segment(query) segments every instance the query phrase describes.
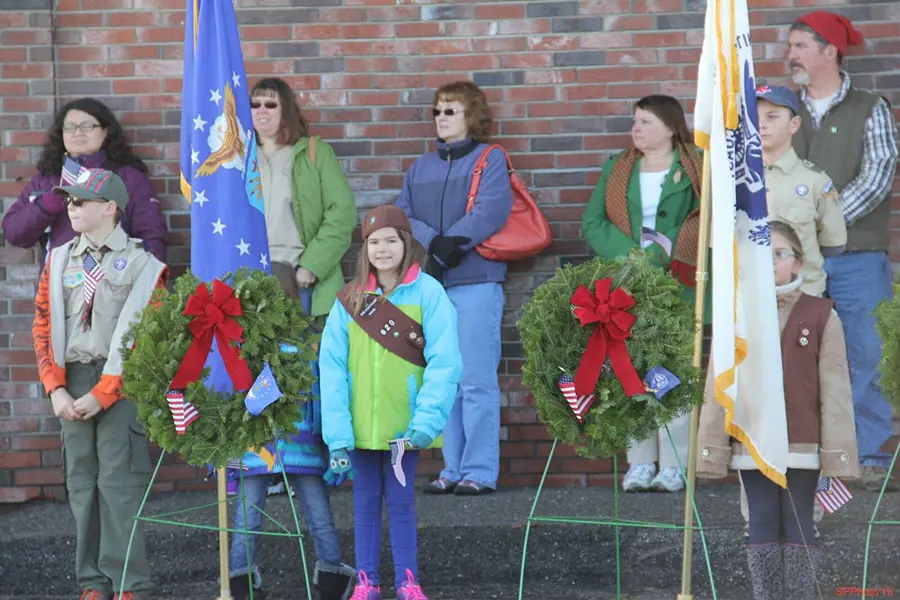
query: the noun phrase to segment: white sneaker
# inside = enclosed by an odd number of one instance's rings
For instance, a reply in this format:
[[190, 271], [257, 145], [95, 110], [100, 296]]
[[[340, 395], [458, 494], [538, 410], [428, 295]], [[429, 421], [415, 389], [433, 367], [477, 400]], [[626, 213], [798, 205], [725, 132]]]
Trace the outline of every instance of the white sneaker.
[[631, 465], [623, 480], [623, 490], [626, 492], [642, 492], [649, 491], [652, 481], [656, 472], [656, 466], [650, 462], [643, 464], [639, 464]]
[[663, 467], [652, 481], [651, 488], [653, 491], [664, 492], [676, 492], [681, 491], [684, 487], [684, 483], [680, 469], [673, 467]]

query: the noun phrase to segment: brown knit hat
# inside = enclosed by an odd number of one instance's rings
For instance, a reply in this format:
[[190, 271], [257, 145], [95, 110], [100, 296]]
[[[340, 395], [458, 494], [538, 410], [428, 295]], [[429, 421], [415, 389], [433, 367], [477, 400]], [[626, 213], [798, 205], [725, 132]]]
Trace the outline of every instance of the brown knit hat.
[[392, 204], [383, 204], [373, 208], [366, 213], [362, 225], [362, 235], [364, 239], [379, 229], [387, 227], [392, 227], [400, 231], [405, 231], [412, 234], [411, 225], [407, 216], [403, 210]]

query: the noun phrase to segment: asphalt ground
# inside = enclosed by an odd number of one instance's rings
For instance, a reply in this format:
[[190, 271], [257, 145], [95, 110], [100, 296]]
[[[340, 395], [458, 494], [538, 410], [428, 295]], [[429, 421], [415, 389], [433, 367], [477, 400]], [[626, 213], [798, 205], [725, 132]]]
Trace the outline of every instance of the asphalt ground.
[[[424, 590], [432, 600], [518, 599], [520, 567], [527, 519], [536, 490], [521, 487], [475, 498], [418, 495], [420, 579]], [[79, 594], [72, 572], [74, 557], [74, 522], [65, 503], [42, 502], [4, 508], [0, 515], [0, 598], [28, 600], [74, 600]], [[532, 527], [527, 556], [523, 598], [538, 600], [604, 600], [616, 598], [616, 528], [612, 526], [536, 522]], [[733, 485], [701, 485], [696, 494], [717, 594], [713, 595], [703, 548], [695, 534], [692, 593], [694, 599], [750, 600], [741, 517], [738, 508], [738, 488]], [[215, 599], [218, 594], [218, 540], [216, 532], [148, 523], [148, 543], [159, 590], [154, 599]], [[667, 527], [643, 528], [619, 526], [620, 598], [634, 600], [674, 600], [681, 589], [682, 531]], [[854, 489], [854, 500], [821, 524], [824, 559], [817, 572], [821, 598], [861, 597], [849, 589], [861, 586], [866, 537], [877, 494]], [[260, 553], [267, 600], [306, 598], [299, 546], [295, 538], [264, 537]], [[876, 525], [871, 538], [866, 598], [900, 596], [900, 526]], [[535, 515], [614, 520], [613, 490], [608, 488], [545, 489]], [[619, 519], [678, 526], [682, 523], [684, 494], [620, 494]], [[159, 494], [149, 500], [146, 513], [151, 516], [216, 502], [211, 492]], [[333, 493], [332, 503], [343, 548], [352, 564], [352, 496], [346, 489]], [[286, 495], [270, 497], [266, 512], [290, 529], [293, 523]], [[887, 494], [877, 519], [900, 521], [900, 494]], [[216, 507], [185, 514], [182, 521], [215, 526]], [[393, 581], [387, 530], [382, 547], [382, 581]], [[304, 542], [310, 569], [315, 556], [308, 538]], [[392, 598], [394, 593], [387, 585], [384, 598]]]

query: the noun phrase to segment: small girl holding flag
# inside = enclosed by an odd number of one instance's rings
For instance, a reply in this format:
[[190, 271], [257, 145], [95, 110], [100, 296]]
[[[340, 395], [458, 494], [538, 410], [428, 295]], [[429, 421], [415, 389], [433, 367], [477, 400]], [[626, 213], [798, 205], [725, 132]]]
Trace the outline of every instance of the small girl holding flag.
[[406, 214], [394, 205], [381, 205], [368, 212], [362, 224], [363, 243], [354, 280], [342, 290], [329, 315], [322, 338], [320, 357], [323, 438], [331, 453], [331, 468], [336, 474], [349, 473], [353, 479], [355, 541], [358, 582], [351, 600], [380, 600], [379, 570], [382, 524], [382, 502], [387, 506], [398, 600], [427, 600], [417, 581], [417, 528], [413, 487], [420, 450], [441, 445], [437, 439], [445, 425], [456, 395], [462, 364], [458, 340], [456, 311], [440, 283], [420, 269], [426, 252], [412, 236], [412, 229]]
[[830, 300], [808, 295], [800, 291], [803, 281], [800, 271], [805, 261], [800, 238], [789, 224], [774, 220], [770, 224], [779, 319], [781, 332], [785, 403], [789, 448], [787, 488], [783, 489], [760, 472], [747, 449], [724, 431], [725, 410], [714, 398], [711, 378], [707, 378], [706, 401], [702, 411], [698, 438], [697, 475], [701, 477], [725, 477], [729, 467], [738, 470], [747, 494], [750, 517], [747, 550], [748, 564], [755, 600], [778, 600], [785, 598], [812, 600], [816, 593], [815, 566], [818, 555], [813, 524], [813, 503], [821, 470], [823, 477], [859, 477], [851, 391], [843, 328]]

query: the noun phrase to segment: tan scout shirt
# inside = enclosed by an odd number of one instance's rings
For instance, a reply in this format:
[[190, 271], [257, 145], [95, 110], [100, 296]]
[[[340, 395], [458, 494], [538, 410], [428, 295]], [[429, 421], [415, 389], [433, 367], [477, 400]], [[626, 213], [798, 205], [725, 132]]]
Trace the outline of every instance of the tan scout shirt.
[[295, 266], [299, 263], [299, 258], [305, 248], [296, 225], [293, 212], [292, 181], [292, 170], [293, 147], [286, 146], [279, 149], [272, 157], [268, 157], [260, 150], [258, 154], [270, 256], [273, 262], [283, 262]]
[[[117, 226], [105, 241], [101, 248], [95, 248], [84, 235], [75, 240], [68, 254], [68, 260], [63, 272], [63, 284], [65, 304], [66, 332], [65, 363], [86, 363], [96, 359], [108, 358], [113, 333], [132, 285], [144, 262], [136, 260], [147, 252], [142, 247], [129, 239], [122, 228]], [[94, 295], [91, 327], [85, 331], [81, 322], [84, 305], [84, 285], [85, 279], [83, 260], [88, 250], [99, 263], [105, 275], [97, 285]]]
[[820, 247], [841, 247], [847, 243], [847, 231], [837, 192], [830, 178], [813, 164], [798, 157], [792, 147], [773, 165], [767, 165], [765, 174], [768, 206], [770, 219], [785, 221], [794, 228], [801, 241], [806, 260], [801, 272], [804, 279], [803, 291], [811, 295], [823, 296], [826, 285], [826, 276], [823, 268], [824, 260]]
[[[165, 283], [167, 267], [145, 249], [141, 240], [127, 237], [118, 225], [99, 248], [93, 248], [84, 236], [78, 237], [51, 251], [41, 275], [35, 300], [35, 316], [32, 330], [40, 380], [48, 393], [66, 385], [66, 363], [105, 360], [100, 380], [91, 391], [105, 409], [121, 398], [121, 379], [123, 367], [122, 341], [127, 331], [150, 301], [154, 290]], [[84, 295], [85, 274], [83, 268], [85, 253], [90, 247], [104, 273], [95, 290], [91, 329], [85, 331], [81, 323]]]

